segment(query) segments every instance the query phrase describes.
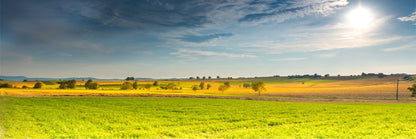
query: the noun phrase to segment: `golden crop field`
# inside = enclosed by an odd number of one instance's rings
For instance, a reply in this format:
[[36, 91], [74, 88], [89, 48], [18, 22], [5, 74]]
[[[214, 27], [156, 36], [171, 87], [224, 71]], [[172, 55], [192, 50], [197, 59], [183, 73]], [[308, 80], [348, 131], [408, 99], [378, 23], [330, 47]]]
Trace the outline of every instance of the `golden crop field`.
[[[124, 81], [97, 81], [101, 87], [96, 90], [88, 90], [84, 88], [85, 81], [76, 81], [76, 89], [57, 89], [60, 84], [49, 85], [43, 84], [42, 89], [19, 89], [24, 85], [31, 87], [37, 82], [29, 82], [3, 81], [11, 84], [17, 88], [9, 89], [1, 89], [1, 94], [11, 96], [122, 96], [137, 95], [141, 96], [152, 95], [194, 95], [217, 96], [255, 96], [259, 95], [250, 88], [245, 88], [241, 85], [255, 81], [265, 81], [267, 91], [261, 93], [262, 96], [271, 97], [295, 97], [318, 98], [358, 99], [395, 99], [396, 93], [396, 81], [398, 77], [394, 77], [345, 80], [313, 79], [283, 79], [279, 78], [273, 79], [245, 79], [223, 80], [184, 80], [162, 81], [158, 81], [158, 86], [153, 86], [149, 89], [142, 88], [146, 84], [153, 84], [154, 81], [137, 81], [140, 87], [136, 90], [120, 90], [120, 86]], [[411, 95], [407, 88], [416, 83], [416, 81], [399, 81], [399, 99], [414, 99]], [[192, 90], [192, 86], [200, 84], [202, 82], [212, 85], [210, 89], [196, 90]], [[218, 91], [218, 87], [225, 82], [230, 82], [231, 86], [227, 91]], [[166, 90], [160, 88], [169, 83], [174, 83], [178, 90]], [[135, 81], [128, 81], [132, 83]]]

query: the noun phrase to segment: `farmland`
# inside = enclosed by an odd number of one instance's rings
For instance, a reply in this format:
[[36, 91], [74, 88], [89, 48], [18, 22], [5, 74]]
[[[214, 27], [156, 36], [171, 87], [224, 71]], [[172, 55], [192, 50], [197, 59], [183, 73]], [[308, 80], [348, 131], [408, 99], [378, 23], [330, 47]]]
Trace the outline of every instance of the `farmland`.
[[[9, 89], [1, 89], [0, 94], [8, 96], [27, 96], [31, 97], [36, 96], [132, 96], [136, 95], [140, 96], [147, 95], [181, 95], [214, 96], [255, 96], [259, 95], [250, 88], [244, 88], [242, 84], [257, 81], [261, 81], [265, 82], [267, 91], [262, 93], [262, 97], [280, 97], [303, 98], [321, 98], [344, 99], [372, 99], [387, 100], [395, 99], [396, 93], [396, 80], [402, 78], [400, 77], [375, 78], [341, 79], [334, 78], [326, 79], [297, 79], [277, 78], [255, 79], [214, 80], [187, 80], [159, 81], [159, 86], [152, 86], [148, 89], [143, 88], [145, 84], [153, 84], [153, 81], [138, 81], [138, 90], [120, 90], [120, 86], [125, 81], [97, 81], [101, 87], [97, 90], [86, 90], [84, 86], [85, 81], [77, 81], [75, 89], [56, 89], [60, 85], [55, 82], [51, 81], [43, 85], [42, 89], [17, 89], [13, 88]], [[406, 89], [416, 82], [416, 81], [400, 81], [399, 90], [399, 98], [402, 100], [415, 100], [414, 97], [410, 97], [411, 93]], [[207, 89], [194, 91], [190, 88], [194, 85], [198, 85], [203, 82], [212, 86], [208, 91]], [[37, 82], [23, 82], [9, 81], [7, 82], [19, 88], [25, 85], [31, 87]], [[225, 82], [230, 82], [231, 88], [221, 93], [217, 88]], [[160, 88], [166, 86], [169, 82], [176, 85], [177, 90], [166, 90]]]
[[57, 97], [29, 98], [1, 97], [2, 109], [1, 121], [5, 138], [22, 138], [26, 137], [41, 138], [116, 138], [131, 137], [154, 138], [179, 137], [196, 138], [200, 137], [221, 138], [237, 137], [242, 138], [253, 138], [290, 137], [303, 138], [318, 137], [332, 138], [336, 137], [345, 138], [357, 138], [361, 137], [382, 138], [390, 137], [395, 138], [414, 138], [416, 134], [416, 121], [415, 104], [368, 104], [356, 103], [352, 104], [334, 103], [304, 103], [240, 100], [184, 98], [134, 98], [86, 97]]
[[[257, 78], [249, 79], [217, 80], [188, 80], [158, 81], [158, 85], [145, 89], [145, 84], [153, 84], [155, 81], [138, 81], [138, 90], [120, 90], [121, 84], [125, 81], [98, 81], [100, 88], [96, 90], [89, 90], [84, 87], [85, 81], [77, 81], [75, 89], [57, 89], [60, 85], [55, 81], [44, 81], [42, 89], [21, 88], [25, 86], [33, 87], [36, 82], [1, 81], [5, 83], [13, 84], [14, 88], [0, 88], [0, 123], [1, 138], [125, 138], [129, 137], [152, 138], [412, 138], [416, 137], [416, 100], [406, 88], [412, 85], [416, 81], [400, 81], [399, 90], [399, 101], [395, 100], [396, 83], [397, 77], [385, 77], [387, 78], [318, 79]], [[244, 88], [243, 84], [259, 81], [265, 82], [267, 91], [262, 92], [260, 96], [250, 88]], [[198, 85], [202, 82], [213, 86], [208, 90], [192, 90], [192, 86]], [[226, 82], [230, 82], [230, 88], [223, 92], [216, 89]], [[162, 89], [165, 85], [174, 83], [178, 89]]]

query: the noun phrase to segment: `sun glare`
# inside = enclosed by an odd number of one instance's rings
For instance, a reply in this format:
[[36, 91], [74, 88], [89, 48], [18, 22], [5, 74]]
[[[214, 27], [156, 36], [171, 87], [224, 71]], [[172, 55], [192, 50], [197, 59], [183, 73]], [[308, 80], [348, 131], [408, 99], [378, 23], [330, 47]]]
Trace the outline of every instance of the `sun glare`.
[[368, 26], [372, 19], [372, 16], [369, 10], [362, 8], [357, 8], [349, 13], [347, 17], [349, 22], [352, 26], [352, 27], [359, 28], [364, 28], [364, 27]]

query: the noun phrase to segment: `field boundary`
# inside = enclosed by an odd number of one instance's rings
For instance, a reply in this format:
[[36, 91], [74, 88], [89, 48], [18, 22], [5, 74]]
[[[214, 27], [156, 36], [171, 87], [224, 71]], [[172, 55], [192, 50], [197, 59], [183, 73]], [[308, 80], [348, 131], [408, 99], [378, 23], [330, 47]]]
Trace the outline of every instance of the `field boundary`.
[[168, 97], [173, 98], [196, 98], [219, 99], [231, 99], [248, 100], [269, 101], [292, 102], [316, 103], [416, 103], [416, 100], [411, 100], [407, 99], [401, 100], [376, 99], [365, 99], [359, 98], [361, 99], [349, 98], [321, 98], [301, 97], [273, 96], [275, 97], [267, 96], [222, 96], [200, 95], [174, 94], [158, 94], [148, 93], [126, 94], [120, 94], [118, 93], [114, 94], [94, 93], [89, 94], [52, 94], [54, 95], [49, 94], [29, 96], [13, 95], [6, 95], [12, 97], [147, 97], [164, 98]]

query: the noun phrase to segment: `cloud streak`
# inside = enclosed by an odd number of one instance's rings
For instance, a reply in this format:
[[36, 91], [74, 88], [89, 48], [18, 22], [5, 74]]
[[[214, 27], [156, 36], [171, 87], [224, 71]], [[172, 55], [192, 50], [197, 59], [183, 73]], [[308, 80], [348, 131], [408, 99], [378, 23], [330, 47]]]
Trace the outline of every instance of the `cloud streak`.
[[271, 59], [271, 61], [296, 61], [305, 60], [308, 58], [302, 57], [298, 58], [287, 58], [275, 59]]
[[197, 58], [201, 56], [218, 57], [238, 58], [253, 58], [257, 57], [255, 55], [243, 54], [225, 53], [221, 52], [207, 51], [195, 50], [183, 49], [179, 49], [179, 50], [175, 52], [172, 52], [169, 54], [174, 55], [179, 57], [190, 58]]

